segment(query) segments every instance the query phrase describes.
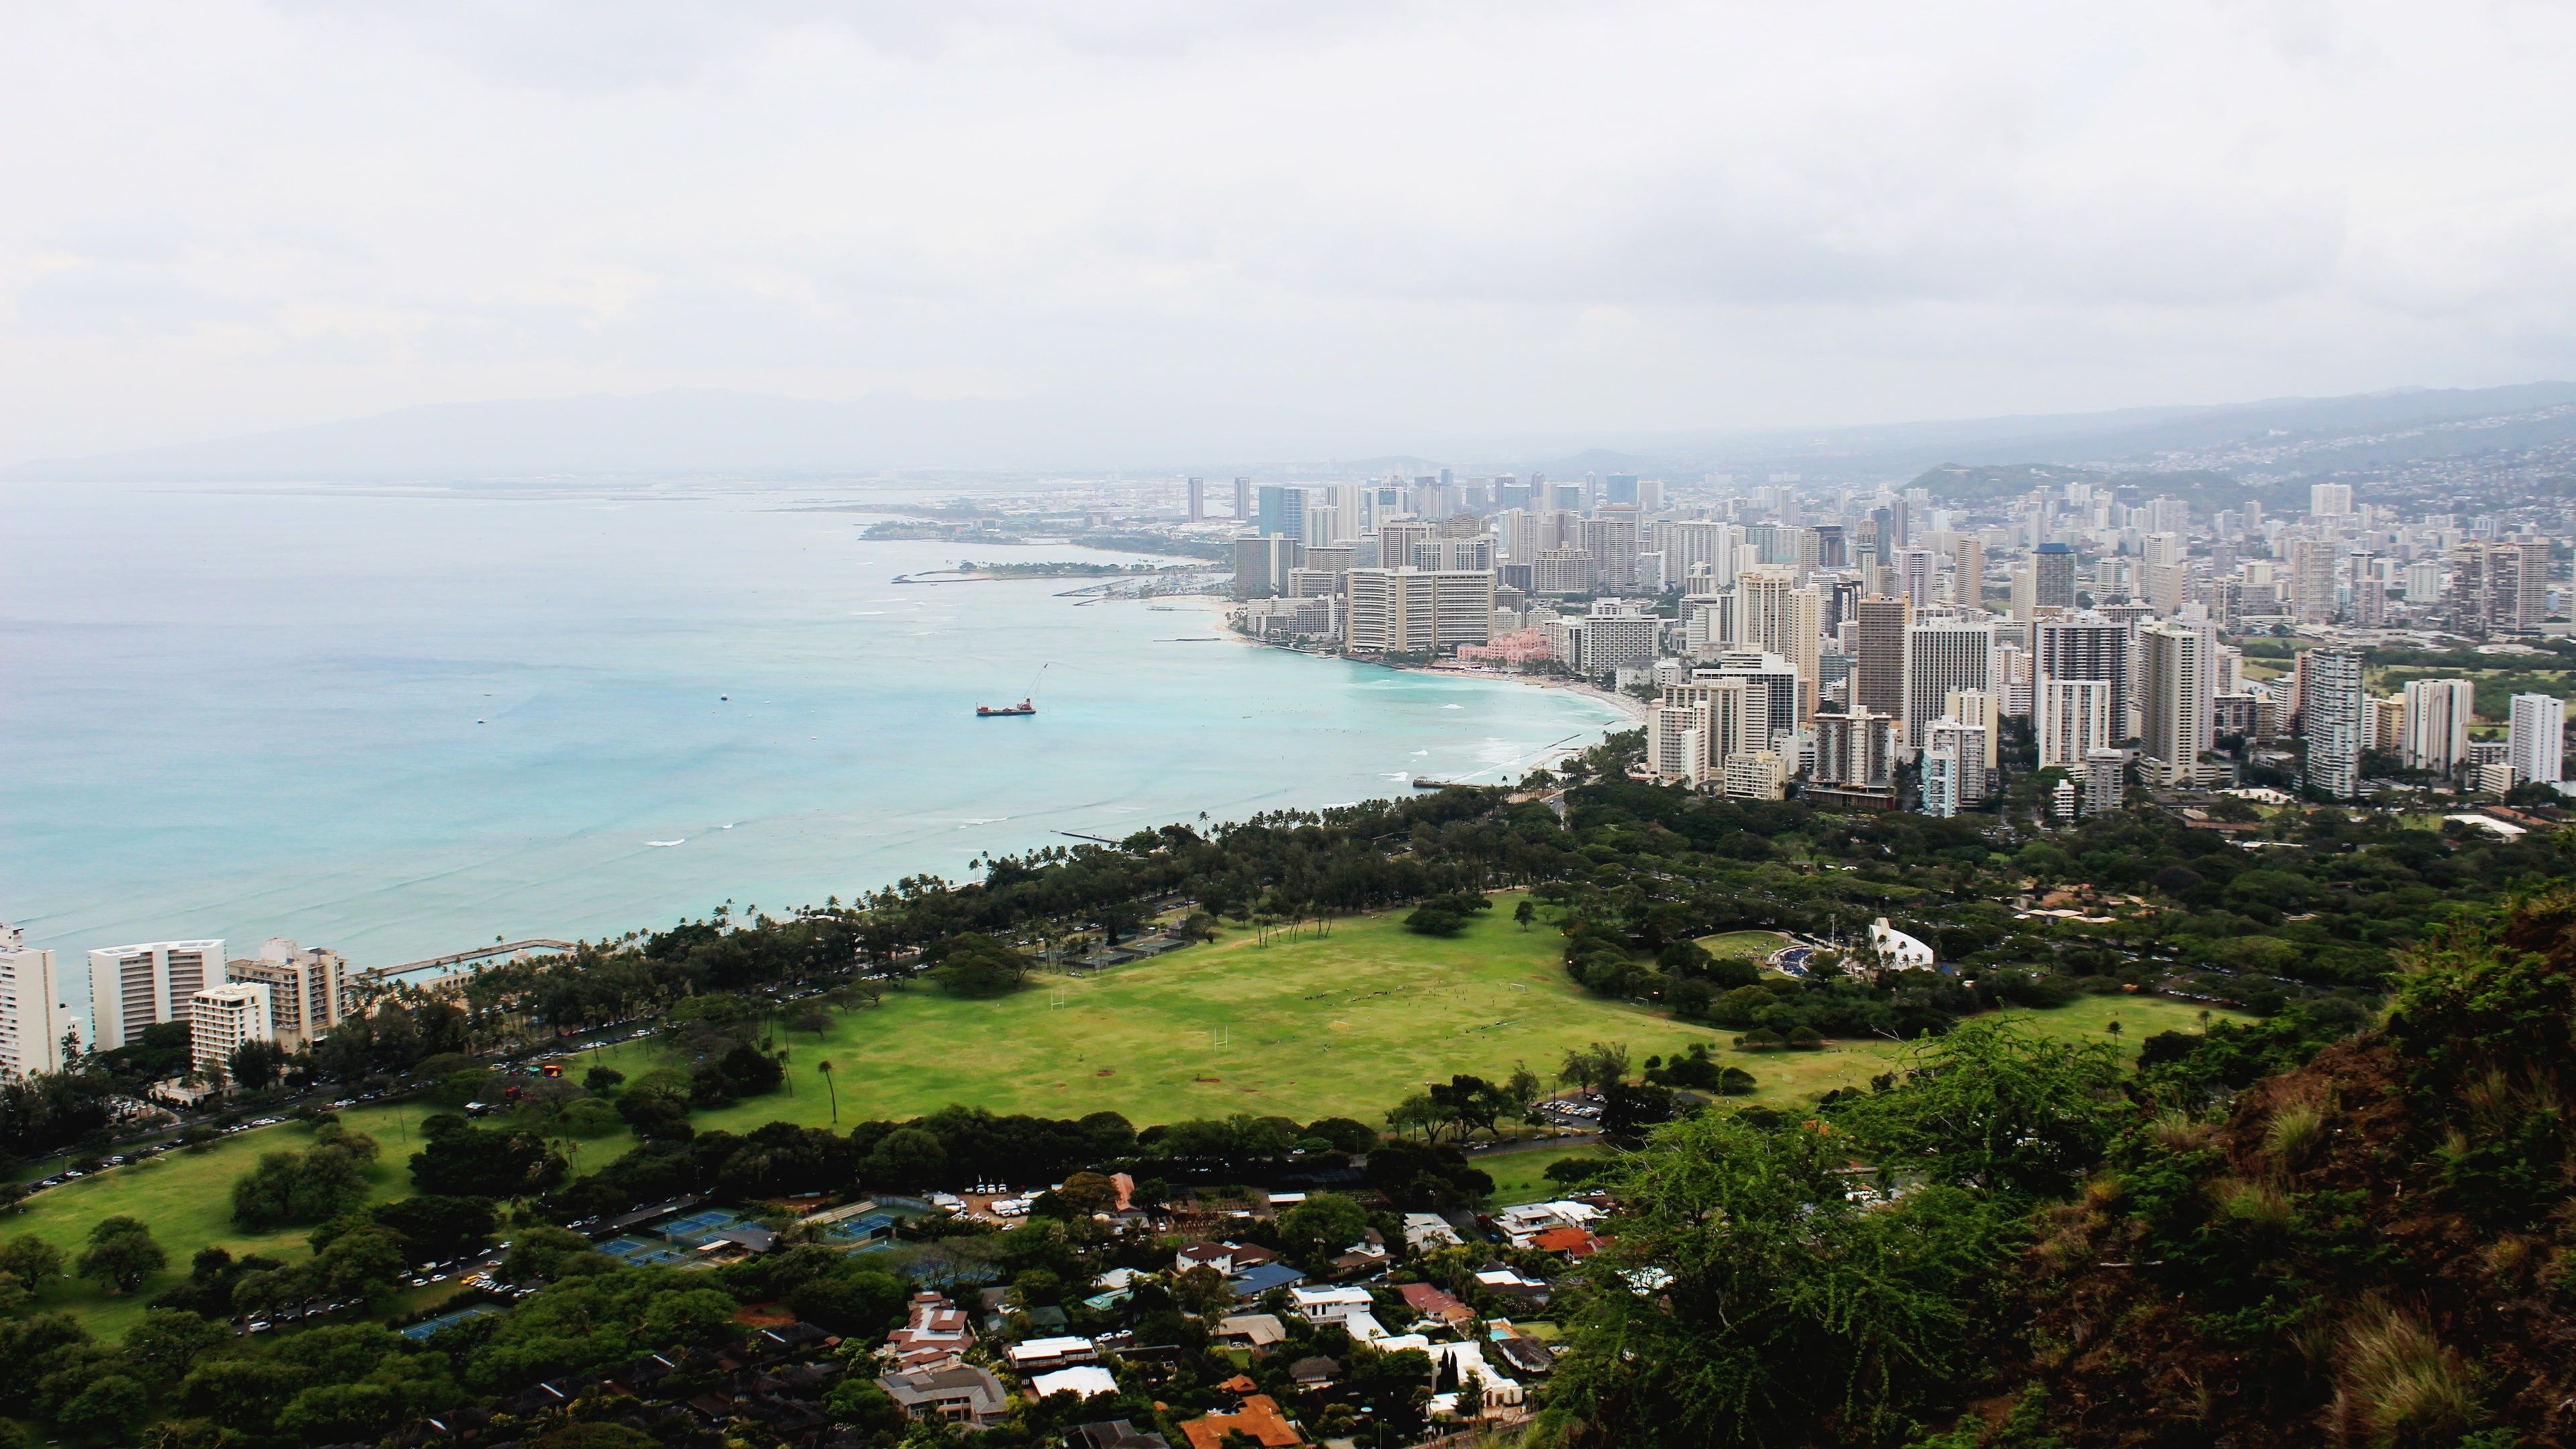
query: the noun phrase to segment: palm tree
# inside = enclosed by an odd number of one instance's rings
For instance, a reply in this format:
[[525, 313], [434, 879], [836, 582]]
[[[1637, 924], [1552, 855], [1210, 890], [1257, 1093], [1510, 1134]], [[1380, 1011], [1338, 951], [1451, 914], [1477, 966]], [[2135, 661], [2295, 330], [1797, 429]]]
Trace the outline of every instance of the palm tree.
[[837, 1128], [837, 1092], [834, 1077], [833, 1063], [827, 1058], [818, 1063], [817, 1070], [825, 1078], [832, 1103], [832, 1122]]

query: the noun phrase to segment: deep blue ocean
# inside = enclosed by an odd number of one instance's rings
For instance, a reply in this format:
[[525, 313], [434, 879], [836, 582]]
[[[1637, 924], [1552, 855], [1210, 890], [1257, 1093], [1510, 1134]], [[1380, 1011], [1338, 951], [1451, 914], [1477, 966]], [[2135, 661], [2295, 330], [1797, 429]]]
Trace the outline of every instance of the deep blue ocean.
[[[239, 956], [272, 934], [335, 947], [361, 966], [410, 960], [504, 939], [616, 935], [733, 903], [776, 911], [927, 872], [964, 879], [970, 858], [1170, 822], [1405, 793], [1410, 775], [1499, 777], [1571, 735], [1596, 740], [1616, 710], [1568, 691], [1403, 673], [1220, 641], [1216, 614], [1197, 602], [1077, 604], [1060, 580], [897, 586], [895, 575], [940, 568], [960, 556], [1103, 560], [1091, 550], [863, 541], [864, 516], [814, 506], [869, 497], [824, 489], [415, 489], [0, 485], [0, 918], [67, 952], [135, 940], [222, 936]], [[975, 704], [1014, 701], [1037, 688], [1037, 717], [978, 721]]]

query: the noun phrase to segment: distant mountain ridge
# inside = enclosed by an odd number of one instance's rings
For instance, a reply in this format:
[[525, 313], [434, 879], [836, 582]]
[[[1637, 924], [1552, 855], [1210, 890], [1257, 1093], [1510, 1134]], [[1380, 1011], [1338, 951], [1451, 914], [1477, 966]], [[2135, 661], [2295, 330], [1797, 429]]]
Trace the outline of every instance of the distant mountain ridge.
[[788, 479], [903, 471], [1108, 470], [1358, 477], [1432, 470], [1443, 457], [1463, 471], [1672, 474], [1794, 472], [1811, 481], [1903, 482], [1938, 464], [2121, 464], [2232, 449], [2292, 453], [2288, 471], [2318, 471], [2358, 458], [2439, 456], [2576, 436], [2576, 383], [2550, 381], [2486, 389], [2415, 389], [2331, 398], [2282, 398], [2239, 404], [1823, 428], [1502, 435], [1404, 429], [1310, 416], [1253, 404], [1208, 407], [1078, 398], [936, 400], [885, 391], [849, 403], [724, 391], [682, 391], [422, 405], [389, 413], [197, 443], [19, 464], [0, 470], [7, 479], [328, 482], [578, 479], [707, 475]]

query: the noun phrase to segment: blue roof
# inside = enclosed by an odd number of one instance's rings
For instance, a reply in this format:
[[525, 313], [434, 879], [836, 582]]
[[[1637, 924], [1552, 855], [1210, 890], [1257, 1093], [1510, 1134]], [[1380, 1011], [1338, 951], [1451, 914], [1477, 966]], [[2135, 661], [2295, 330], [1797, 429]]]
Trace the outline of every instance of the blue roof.
[[1239, 1298], [1255, 1298], [1273, 1289], [1293, 1286], [1305, 1282], [1305, 1275], [1295, 1268], [1282, 1264], [1273, 1263], [1256, 1267], [1235, 1276], [1232, 1282], [1233, 1294]]

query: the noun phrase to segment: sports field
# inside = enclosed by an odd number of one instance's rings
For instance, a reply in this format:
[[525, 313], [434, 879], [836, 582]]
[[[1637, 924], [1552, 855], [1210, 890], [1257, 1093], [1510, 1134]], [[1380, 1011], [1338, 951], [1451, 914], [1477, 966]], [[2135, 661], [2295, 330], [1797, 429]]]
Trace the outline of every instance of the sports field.
[[[1086, 978], [1036, 977], [1028, 990], [1000, 1000], [951, 1000], [925, 985], [889, 995], [882, 1006], [843, 1014], [821, 1040], [803, 1033], [787, 1039], [795, 1098], [783, 1092], [692, 1117], [693, 1125], [744, 1131], [776, 1118], [827, 1126], [833, 1117], [818, 1062], [832, 1061], [841, 1121], [909, 1118], [955, 1102], [1063, 1118], [1114, 1109], [1140, 1125], [1245, 1112], [1309, 1120], [1339, 1114], [1374, 1123], [1404, 1096], [1461, 1071], [1500, 1077], [1522, 1063], [1550, 1078], [1568, 1050], [1598, 1040], [1628, 1043], [1635, 1058], [1725, 1036], [1582, 993], [1561, 970], [1562, 937], [1542, 924], [1524, 931], [1509, 919], [1519, 896], [1504, 895], [1455, 939], [1411, 935], [1396, 914], [1338, 921], [1321, 937], [1310, 931], [1260, 943], [1248, 932]], [[642, 1042], [606, 1061], [630, 1074], [670, 1061]]]

